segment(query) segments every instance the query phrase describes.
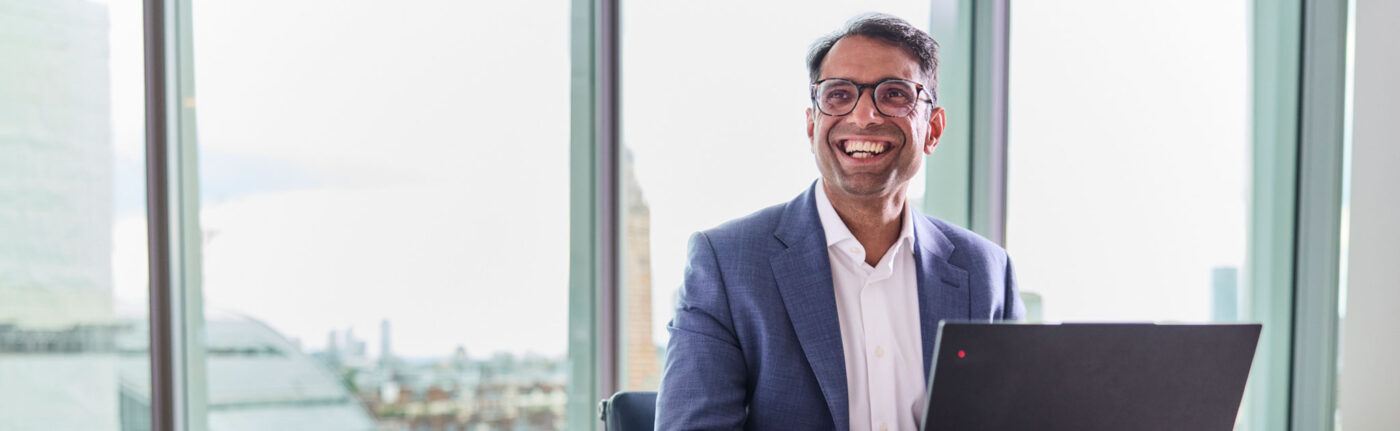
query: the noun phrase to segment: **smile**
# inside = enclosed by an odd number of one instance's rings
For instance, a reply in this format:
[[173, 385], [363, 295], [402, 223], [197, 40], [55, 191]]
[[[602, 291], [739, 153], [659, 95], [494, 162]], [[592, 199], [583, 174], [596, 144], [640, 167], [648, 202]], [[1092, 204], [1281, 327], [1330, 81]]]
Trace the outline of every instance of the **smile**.
[[873, 158], [889, 150], [892, 146], [891, 142], [860, 140], [843, 140], [838, 142], [838, 148], [852, 158], [859, 159]]

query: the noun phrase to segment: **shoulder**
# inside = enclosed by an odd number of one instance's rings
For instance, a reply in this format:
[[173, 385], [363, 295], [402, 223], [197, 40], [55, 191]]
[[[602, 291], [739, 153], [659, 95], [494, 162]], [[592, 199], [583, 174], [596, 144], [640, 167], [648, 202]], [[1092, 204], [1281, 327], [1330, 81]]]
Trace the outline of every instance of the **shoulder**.
[[919, 213], [915, 213], [926, 220], [945, 238], [949, 241], [956, 253], [967, 253], [975, 256], [988, 257], [997, 260], [1006, 260], [1007, 252], [998, 244], [972, 231], [935, 217]]
[[1020, 320], [1025, 314], [1025, 309], [1019, 298], [1014, 271], [1006, 251], [999, 245], [969, 230], [930, 216], [920, 215], [937, 239], [929, 242], [946, 241], [943, 247], [935, 245], [928, 250], [947, 259], [948, 263], [966, 272], [966, 285], [970, 293], [971, 319]]
[[725, 248], [738, 245], [758, 244], [774, 238], [774, 233], [783, 215], [786, 204], [776, 204], [746, 215], [723, 223], [717, 226], [705, 230], [699, 233], [707, 238], [715, 248]]

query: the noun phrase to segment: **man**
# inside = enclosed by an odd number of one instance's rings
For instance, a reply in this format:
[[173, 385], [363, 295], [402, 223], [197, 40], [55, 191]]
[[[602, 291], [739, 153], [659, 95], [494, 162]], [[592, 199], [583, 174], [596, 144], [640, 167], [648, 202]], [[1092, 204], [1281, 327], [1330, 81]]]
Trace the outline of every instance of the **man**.
[[843, 30], [814, 44], [808, 59], [814, 105], [807, 110], [807, 135], [822, 178], [795, 199], [691, 236], [688, 263], [675, 317], [668, 326], [671, 336], [657, 403], [657, 429], [917, 429], [939, 320], [1012, 320], [1023, 315], [1010, 262], [1002, 248], [964, 229], [918, 213], [907, 202], [906, 191], [925, 154], [931, 154], [944, 130], [944, 111], [935, 104], [936, 44], [927, 34], [897, 17], [869, 14], [852, 20]]

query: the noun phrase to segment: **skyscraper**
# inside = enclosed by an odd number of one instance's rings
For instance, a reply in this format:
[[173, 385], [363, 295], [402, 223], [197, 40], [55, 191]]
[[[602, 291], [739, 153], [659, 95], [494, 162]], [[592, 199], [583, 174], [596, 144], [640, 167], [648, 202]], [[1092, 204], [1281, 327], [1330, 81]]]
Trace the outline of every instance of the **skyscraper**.
[[71, 1], [0, 3], [0, 27], [6, 28], [4, 44], [0, 44], [0, 57], [8, 65], [0, 76], [0, 239], [0, 323], [12, 323], [22, 327], [59, 329], [82, 323], [110, 323], [113, 318], [111, 277], [113, 206], [113, 153], [110, 126], [108, 55], [108, 19], [105, 5], [75, 0]]
[[323, 358], [330, 368], [338, 368], [341, 364], [341, 349], [339, 341], [339, 336], [337, 330], [333, 330], [328, 333], [327, 341], [327, 345], [324, 351], [324, 356]]
[[381, 338], [379, 360], [381, 368], [389, 369], [393, 362], [393, 356], [391, 346], [391, 331], [389, 319], [383, 319], [381, 322]]
[[0, 388], [0, 415], [8, 430], [122, 429], [124, 411], [122, 393], [129, 382], [119, 378], [119, 358], [113, 346], [117, 327], [112, 294], [113, 178], [114, 153], [111, 132], [108, 10], [105, 4], [81, 0], [58, 0], [37, 2], [0, 2], [0, 64], [0, 201]]
[[659, 383], [659, 359], [652, 335], [652, 322], [650, 250], [650, 226], [649, 209], [634, 173], [632, 157], [629, 150], [621, 158], [621, 209], [624, 213], [621, 218], [625, 223], [620, 253], [624, 270], [621, 289], [621, 304], [624, 353], [622, 367], [624, 374], [623, 389], [655, 390]]
[[1211, 320], [1219, 322], [1232, 322], [1239, 320], [1239, 306], [1238, 271], [1236, 267], [1217, 267], [1212, 270], [1212, 313]]

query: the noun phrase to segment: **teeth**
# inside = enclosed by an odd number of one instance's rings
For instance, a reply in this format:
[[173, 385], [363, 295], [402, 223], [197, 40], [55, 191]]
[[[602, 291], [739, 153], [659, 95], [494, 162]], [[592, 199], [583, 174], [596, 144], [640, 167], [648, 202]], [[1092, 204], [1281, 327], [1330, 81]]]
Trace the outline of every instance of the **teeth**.
[[860, 159], [873, 157], [872, 153], [866, 152], [857, 152], [852, 155], [853, 159], [854, 158]]
[[885, 150], [884, 144], [879, 142], [865, 141], [848, 141], [845, 147], [845, 151], [849, 154], [862, 153], [870, 153], [863, 157], [856, 157], [859, 158], [871, 157], [874, 154], [879, 154]]

